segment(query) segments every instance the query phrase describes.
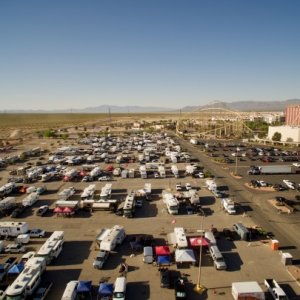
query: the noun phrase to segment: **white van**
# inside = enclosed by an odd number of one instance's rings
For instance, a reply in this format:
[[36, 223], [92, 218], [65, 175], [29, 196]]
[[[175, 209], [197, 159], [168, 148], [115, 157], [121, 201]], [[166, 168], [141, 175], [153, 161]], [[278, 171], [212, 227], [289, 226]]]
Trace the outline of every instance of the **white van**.
[[214, 235], [213, 232], [209, 231], [205, 232], [205, 237], [209, 242], [211, 247], [212, 246], [216, 245], [216, 240]]
[[62, 297], [61, 300], [75, 300], [77, 295], [76, 289], [78, 284], [78, 281], [71, 281], [67, 284]]
[[28, 234], [20, 234], [22, 235], [18, 235], [16, 239], [16, 242], [19, 243], [24, 244], [28, 244], [30, 240], [30, 235]]
[[224, 259], [222, 254], [219, 250], [217, 246], [210, 246], [209, 248], [211, 256], [214, 262], [215, 268], [218, 270], [226, 270], [227, 268], [227, 266]]
[[114, 300], [125, 300], [126, 288], [126, 277], [117, 277], [117, 278], [114, 284], [113, 299]]
[[143, 259], [144, 263], [152, 264], [153, 262], [153, 248], [150, 246], [146, 246], [148, 247], [144, 247], [143, 252]]

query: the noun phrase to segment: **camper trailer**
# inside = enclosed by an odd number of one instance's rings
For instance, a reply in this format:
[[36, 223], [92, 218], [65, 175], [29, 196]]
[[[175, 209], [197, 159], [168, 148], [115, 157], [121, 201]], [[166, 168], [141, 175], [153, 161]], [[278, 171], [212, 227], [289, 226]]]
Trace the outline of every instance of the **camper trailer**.
[[92, 184], [90, 185], [84, 189], [83, 193], [81, 194], [81, 198], [82, 200], [87, 199], [93, 199], [93, 198], [95, 191], [95, 186], [96, 185]]
[[178, 200], [170, 193], [164, 193], [163, 196], [163, 201], [166, 205], [168, 213], [173, 215], [178, 214], [179, 204]]
[[30, 207], [39, 200], [39, 194], [36, 192], [34, 192], [30, 194], [22, 200], [22, 205], [28, 207]]
[[106, 232], [103, 238], [100, 242], [100, 250], [107, 251], [113, 251], [116, 247], [118, 245], [122, 243], [126, 236], [125, 232], [124, 227], [123, 227], [119, 225], [116, 225], [107, 231]]
[[136, 192], [133, 191], [129, 192], [125, 200], [124, 206], [123, 209], [123, 216], [128, 218], [132, 218], [134, 216], [135, 210], [135, 193]]
[[174, 230], [175, 239], [177, 247], [180, 248], [187, 248], [188, 246], [188, 244], [186, 236], [184, 229], [185, 228], [179, 227], [175, 227]]
[[3, 237], [16, 237], [21, 234], [24, 234], [28, 232], [28, 224], [25, 222], [0, 222], [0, 236]]

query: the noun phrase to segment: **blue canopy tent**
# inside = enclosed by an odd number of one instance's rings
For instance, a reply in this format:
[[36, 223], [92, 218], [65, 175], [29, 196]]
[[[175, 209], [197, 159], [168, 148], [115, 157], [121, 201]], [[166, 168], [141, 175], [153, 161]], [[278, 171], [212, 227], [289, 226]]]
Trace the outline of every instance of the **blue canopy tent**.
[[159, 266], [162, 265], [170, 265], [170, 257], [168, 256], [157, 256], [157, 263]]
[[20, 263], [18, 264], [16, 264], [11, 267], [8, 272], [9, 275], [16, 275], [20, 274], [23, 270], [24, 268], [24, 264]]
[[110, 295], [111, 297], [113, 293], [113, 284], [109, 283], [100, 283], [98, 291], [98, 294], [97, 299], [109, 299]]
[[86, 294], [89, 294], [91, 298], [92, 285], [92, 281], [79, 281], [76, 291], [79, 296], [79, 299], [84, 299]]

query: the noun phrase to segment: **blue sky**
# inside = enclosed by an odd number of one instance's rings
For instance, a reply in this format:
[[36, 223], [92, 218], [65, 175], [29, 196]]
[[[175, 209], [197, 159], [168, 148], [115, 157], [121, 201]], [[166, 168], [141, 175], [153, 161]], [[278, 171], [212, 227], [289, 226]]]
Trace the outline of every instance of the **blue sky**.
[[226, 101], [253, 100], [263, 101], [282, 100], [300, 97], [300, 17], [300, 1], [254, 0], [249, 1], [233, 0], [193, 0], [133, 0], [79, 1], [75, 0], [27, 1], [2, 0], [0, 4], [0, 99], [1, 109], [52, 109], [81, 108], [105, 104], [127, 106], [132, 105], [169, 107], [178, 108], [187, 105], [201, 105], [216, 100]]

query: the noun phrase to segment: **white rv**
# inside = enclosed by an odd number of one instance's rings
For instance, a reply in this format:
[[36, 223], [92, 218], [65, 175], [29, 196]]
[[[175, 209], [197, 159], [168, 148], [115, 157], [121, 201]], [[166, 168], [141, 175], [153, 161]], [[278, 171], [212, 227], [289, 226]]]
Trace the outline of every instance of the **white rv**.
[[165, 178], [166, 176], [165, 167], [161, 165], [159, 166], [158, 167], [158, 172], [161, 178]]
[[172, 174], [173, 172], [174, 177], [178, 178], [179, 176], [178, 168], [177, 165], [172, 165], [171, 168]]
[[186, 236], [184, 229], [185, 228], [179, 227], [175, 227], [174, 230], [175, 239], [177, 247], [180, 248], [187, 248], [188, 246], [188, 244]]
[[99, 176], [101, 173], [101, 168], [98, 166], [96, 167], [90, 172], [90, 176], [93, 178]]
[[13, 182], [9, 183], [8, 183], [1, 187], [0, 190], [0, 196], [4, 196], [10, 194], [13, 190], [15, 187], [15, 183]]
[[229, 198], [225, 198], [221, 200], [222, 205], [225, 211], [229, 214], [236, 214], [235, 203]]
[[147, 177], [147, 173], [145, 165], [141, 165], [139, 169], [140, 173], [142, 179], [146, 179]]
[[28, 224], [25, 222], [0, 222], [0, 236], [7, 237], [16, 237], [21, 234], [24, 234], [28, 232]]
[[123, 216], [129, 218], [133, 217], [135, 212], [135, 193], [136, 192], [132, 191], [130, 192], [129, 192], [125, 200], [125, 202], [123, 208]]
[[67, 284], [63, 294], [61, 300], [75, 300], [77, 295], [76, 289], [78, 284], [78, 281], [74, 281], [76, 280], [72, 281], [71, 281]]
[[54, 231], [53, 233], [46, 241], [38, 251], [36, 255], [37, 257], [41, 257], [45, 258], [47, 264], [49, 264], [53, 259], [58, 257], [62, 250], [62, 248], [64, 241], [64, 231]]
[[70, 187], [63, 190], [63, 191], [58, 194], [62, 199], [66, 200], [70, 198], [71, 196], [75, 194], [75, 189], [74, 187]]
[[112, 184], [110, 183], [106, 184], [105, 185], [101, 190], [100, 196], [100, 200], [106, 200], [110, 198], [111, 197], [112, 189]]
[[178, 200], [170, 193], [164, 193], [163, 196], [163, 201], [166, 205], [167, 207], [168, 213], [173, 215], [178, 214], [179, 204]]
[[81, 198], [82, 200], [87, 199], [93, 199], [93, 198], [95, 191], [95, 184], [92, 184], [90, 185], [84, 189], [83, 193], [81, 194]]
[[5, 290], [6, 298], [4, 299], [11, 300], [22, 300], [33, 294], [33, 293], [40, 283], [42, 275], [46, 268], [46, 262], [44, 258], [40, 257], [32, 257], [27, 261], [24, 269], [23, 270], [9, 287]]
[[4, 198], [4, 199], [0, 201], [0, 210], [5, 210], [10, 209], [16, 205], [16, 201], [15, 197], [8, 197]]
[[125, 238], [126, 236], [125, 232], [124, 227], [119, 225], [115, 225], [107, 232], [100, 243], [100, 250], [109, 251], [113, 251], [117, 245], [121, 244]]
[[29, 207], [31, 206], [39, 200], [39, 194], [36, 192], [34, 192], [30, 194], [22, 200], [22, 205], [25, 206]]

